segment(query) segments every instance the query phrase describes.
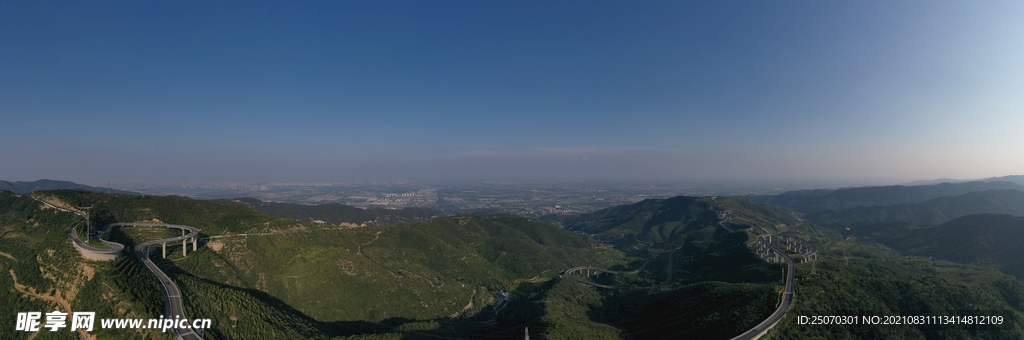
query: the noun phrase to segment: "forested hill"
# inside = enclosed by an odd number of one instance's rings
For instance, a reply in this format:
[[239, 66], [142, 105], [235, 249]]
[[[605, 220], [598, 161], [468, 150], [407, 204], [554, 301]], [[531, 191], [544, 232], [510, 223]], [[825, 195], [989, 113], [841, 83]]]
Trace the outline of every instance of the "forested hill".
[[[203, 335], [208, 339], [325, 339], [379, 333], [381, 338], [425, 337], [476, 338], [519, 335], [527, 324], [538, 335], [543, 335], [546, 316], [562, 317], [553, 312], [546, 314], [519, 294], [548, 291], [541, 284], [555, 281], [566, 268], [589, 265], [602, 268], [623, 264], [622, 254], [593, 242], [589, 237], [546, 223], [509, 215], [470, 215], [436, 218], [419, 223], [359, 228], [342, 228], [274, 217], [234, 202], [224, 203], [169, 196], [114, 195], [75, 190], [55, 190], [22, 195], [0, 190], [0, 285], [10, 288], [0, 290], [1, 317], [12, 320], [18, 311], [93, 310], [103, 317], [150, 318], [160, 315], [163, 305], [157, 280], [132, 255], [113, 262], [96, 262], [83, 259], [68, 240], [69, 227], [84, 224], [81, 216], [43, 204], [42, 200], [66, 207], [90, 206], [94, 226], [112, 222], [159, 222], [191, 225], [201, 229], [198, 247], [184, 255], [180, 244], [167, 244], [166, 259], [158, 249], [151, 249], [152, 260], [179, 286], [188, 316], [213, 319], [213, 327]], [[131, 247], [147, 240], [177, 235], [175, 230], [125, 227], [107, 231], [105, 237]], [[163, 338], [157, 330], [106, 329], [95, 332], [100, 339]], [[515, 289], [516, 298], [498, 314], [494, 304]], [[0, 328], [0, 339], [22, 339], [30, 334]], [[39, 295], [67, 301], [69, 308], [38, 299]], [[31, 291], [22, 294], [19, 284]]]
[[266, 202], [253, 198], [240, 198], [231, 201], [239, 203], [276, 217], [304, 220], [321, 220], [334, 225], [339, 225], [343, 223], [349, 223], [359, 225], [382, 225], [422, 221], [437, 216], [445, 216], [446, 214], [440, 211], [424, 208], [408, 207], [400, 209], [363, 209], [356, 207], [334, 203], [315, 205], [309, 205], [288, 203]]
[[131, 192], [100, 187], [94, 187], [75, 183], [67, 181], [61, 181], [44, 179], [31, 182], [10, 182], [0, 180], [0, 190], [4, 190], [13, 192], [17, 194], [27, 194], [35, 191], [67, 189], [74, 189], [106, 193], [132, 194], [136, 194]]
[[858, 207], [837, 211], [820, 211], [807, 215], [807, 219], [818, 224], [834, 228], [849, 228], [866, 225], [890, 222], [906, 222], [925, 225], [934, 225], [946, 222], [958, 217], [973, 214], [999, 214], [1024, 215], [1024, 191], [1014, 190], [988, 190], [990, 191], [973, 192], [958, 196], [940, 197], [923, 202], [881, 206]]
[[992, 264], [1004, 272], [1015, 276], [1019, 279], [1024, 278], [1024, 239], [1024, 217], [996, 214], [979, 214], [960, 217], [940, 225], [929, 227], [921, 227], [903, 223], [883, 224], [863, 228], [858, 234], [862, 238], [880, 242], [909, 255], [925, 256], [962, 263]]
[[923, 202], [938, 197], [962, 195], [971, 192], [1004, 189], [1024, 190], [1024, 186], [1015, 183], [1004, 181], [996, 181], [990, 182], [975, 181], [960, 183], [945, 183], [933, 185], [909, 186], [900, 185], [833, 189], [822, 189], [793, 191], [775, 195], [747, 196], [753, 201], [789, 208], [805, 214], [828, 210], [841, 210], [858, 207], [902, 204]]
[[693, 231], [700, 231], [701, 238], [710, 237], [721, 222], [731, 225], [734, 230], [757, 226], [765, 230], [759, 232], [772, 232], [799, 224], [792, 211], [782, 208], [755, 203], [741, 197], [727, 197], [723, 198], [678, 196], [666, 199], [649, 199], [633, 204], [603, 209], [592, 213], [569, 217], [561, 220], [562, 225], [568, 229], [588, 233], [600, 240], [607, 242], [635, 238], [645, 242], [658, 243], [679, 243], [697, 236]]

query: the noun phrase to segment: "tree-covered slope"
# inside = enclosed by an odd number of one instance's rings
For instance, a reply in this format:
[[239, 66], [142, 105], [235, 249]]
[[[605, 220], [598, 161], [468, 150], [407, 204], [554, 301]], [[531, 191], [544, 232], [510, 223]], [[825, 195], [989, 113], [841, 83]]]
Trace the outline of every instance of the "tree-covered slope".
[[[1024, 335], [1019, 325], [1024, 324], [1024, 284], [990, 267], [956, 263], [923, 257], [908, 258], [890, 249], [869, 242], [836, 241], [819, 245], [820, 256], [818, 262], [798, 264], [795, 300], [792, 310], [764, 339], [1021, 339]], [[864, 316], [899, 316], [903, 317], [924, 316], [934, 317], [966, 315], [998, 316], [1003, 318], [1003, 325], [976, 325], [866, 324], [860, 323]], [[822, 325], [800, 324], [797, 317], [818, 315], [857, 316], [857, 325]]]
[[606, 242], [614, 242], [622, 246], [631, 246], [630, 241], [637, 240], [641, 242], [653, 244], [680, 245], [695, 238], [705, 240], [714, 235], [722, 223], [735, 231], [757, 226], [759, 232], [771, 232], [784, 231], [794, 226], [802, 224], [795, 216], [793, 212], [786, 209], [752, 202], [742, 197], [724, 197], [720, 198], [679, 196], [666, 199], [649, 199], [633, 204], [603, 209], [592, 213], [569, 217], [560, 221], [565, 228], [590, 234], [599, 240]]
[[[70, 226], [83, 223], [84, 219], [71, 213], [48, 208], [28, 195], [17, 195], [8, 191], [0, 191], [0, 307], [0, 319], [14, 321], [18, 312], [47, 312], [56, 310], [95, 311], [98, 318], [149, 318], [157, 316], [162, 310], [159, 284], [140, 263], [129, 258], [111, 262], [93, 262], [84, 260], [72, 246], [68, 236]], [[99, 320], [92, 334], [100, 338], [135, 339], [161, 339], [167, 337], [158, 330], [119, 331], [99, 329]], [[23, 339], [36, 335], [24, 332], [15, 332], [13, 326], [0, 327], [0, 339]], [[77, 336], [65, 329], [60, 332], [41, 331], [35, 339], [62, 339]]]
[[299, 221], [278, 218], [254, 210], [239, 203], [227, 202], [214, 202], [175, 196], [143, 196], [112, 194], [103, 194], [77, 190], [56, 190], [40, 192], [36, 194], [55, 197], [72, 206], [91, 206], [91, 219], [93, 224], [99, 226], [116, 222], [149, 221], [161, 221], [167, 223], [188, 225], [199, 228], [204, 234], [211, 235], [251, 232], [266, 232], [290, 228]]
[[[168, 258], [162, 258], [160, 248], [152, 250], [151, 257], [180, 286], [189, 318], [211, 318], [215, 327], [203, 333], [206, 339], [363, 337], [374, 334], [385, 337], [427, 337], [438, 336], [478, 338], [514, 330], [510, 327], [539, 320], [540, 314], [521, 320], [509, 318], [525, 311], [493, 308], [501, 290], [516, 296], [524, 294], [521, 287], [541, 286], [571, 266], [586, 265], [605, 267], [622, 263], [621, 253], [593, 242], [589, 237], [541, 222], [508, 215], [482, 215], [436, 218], [422, 223], [369, 228], [341, 228], [276, 218], [236, 203], [219, 203], [176, 197], [146, 197], [100, 194], [81, 191], [54, 191], [38, 193], [64, 206], [90, 206], [94, 222], [157, 221], [201, 227], [202, 240], [199, 249], [182, 257], [179, 244], [168, 244]], [[156, 279], [130, 256], [111, 264], [82, 261], [67, 238], [66, 229], [82, 217], [46, 208], [30, 197], [4, 193], [5, 231], [0, 250], [8, 254], [0, 262], [18, 272], [19, 283], [45, 291], [79, 282], [63, 278], [51, 284], [50, 259], [88, 265], [101, 280], [78, 288], [92, 301], [114, 297], [139, 304], [141, 312], [127, 312], [117, 304], [95, 307], [113, 317], [156, 317], [162, 306]], [[132, 247], [148, 239], [170, 236], [164, 231], [123, 227], [104, 236]], [[53, 307], [34, 306], [32, 300], [12, 293], [0, 296], [14, 305], [42, 311]], [[67, 267], [68, 278], [80, 276]], [[105, 333], [120, 337], [115, 329]]]
[[861, 229], [860, 237], [882, 243], [910, 255], [932, 257], [962, 263], [991, 264], [1003, 271], [1019, 278], [1024, 278], [1024, 217], [998, 214], [981, 214], [964, 216], [936, 226], [921, 226], [905, 223], [896, 223], [873, 225]]
[[479, 289], [494, 291], [509, 289], [516, 280], [556, 274], [572, 266], [614, 262], [615, 252], [591, 242], [587, 237], [544, 223], [506, 215], [441, 217], [417, 224], [372, 228], [314, 228], [258, 237], [232, 237], [213, 240], [209, 246], [193, 255], [203, 260], [181, 265], [186, 273], [202, 279], [265, 292], [312, 317], [325, 322], [362, 320], [376, 322], [395, 317], [417, 320], [430, 319], [459, 312]]
[[[38, 192], [73, 206], [91, 206], [95, 221], [153, 221], [201, 226], [201, 247], [182, 257], [180, 245], [170, 245], [166, 260], [154, 249], [151, 257], [180, 286], [189, 318], [211, 318], [215, 327], [203, 334], [206, 339], [268, 338], [520, 338], [526, 326], [536, 338], [727, 338], [745, 331], [771, 314], [780, 298], [784, 266], [763, 262], [746, 248], [757, 234], [784, 232], [801, 236], [819, 248], [819, 262], [797, 264], [797, 295], [790, 315], [765, 337], [769, 339], [812, 338], [923, 338], [1007, 339], [1024, 337], [1020, 329], [935, 328], [911, 326], [811, 327], [794, 322], [798, 315], [906, 315], [926, 313], [998, 313], [1014, 324], [1023, 324], [1024, 287], [1013, 278], [986, 266], [906, 257], [879, 243], [862, 241], [883, 237], [884, 227], [868, 227], [852, 238], [798, 220], [790, 210], [755, 203], [743, 198], [682, 197], [613, 208], [576, 220], [599, 235], [610, 232], [652, 241], [613, 248], [602, 246], [585, 234], [530, 219], [501, 214], [440, 217], [417, 223], [361, 228], [333, 227], [274, 217], [236, 203], [216, 203], [177, 197], [137, 197], [73, 191]], [[162, 307], [158, 286], [150, 273], [129, 257], [109, 264], [81, 261], [66, 238], [67, 227], [82, 218], [45, 207], [31, 197], [0, 192], [0, 267], [17, 273], [18, 283], [52, 296], [66, 297], [66, 291], [76, 291], [69, 303], [96, 310], [110, 317], [154, 317]], [[1007, 241], [1021, 221], [992, 216], [988, 233], [968, 228], [981, 222], [963, 217], [940, 226], [944, 232], [913, 234], [924, 228], [908, 224], [891, 226], [920, 240], [904, 239], [902, 243], [927, 250], [954, 240], [983, 246], [995, 259], [1018, 248]], [[574, 265], [623, 271], [588, 278], [620, 289], [593, 289], [561, 274]], [[43, 310], [56, 307], [14, 290], [13, 277], [0, 276], [12, 289], [2, 291], [1, 300], [20, 309]], [[106, 235], [127, 245], [168, 236], [168, 231], [121, 228]], [[155, 334], [106, 330], [100, 338], [147, 337]], [[0, 333], [17, 339], [28, 334]]]

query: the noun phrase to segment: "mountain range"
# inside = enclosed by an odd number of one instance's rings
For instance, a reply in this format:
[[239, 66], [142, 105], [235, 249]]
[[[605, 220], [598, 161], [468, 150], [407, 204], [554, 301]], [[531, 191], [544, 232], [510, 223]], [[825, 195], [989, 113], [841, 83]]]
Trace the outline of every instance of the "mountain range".
[[[390, 224], [372, 211], [343, 206], [291, 206], [249, 199], [210, 201], [170, 196], [143, 196], [71, 190], [37, 191], [28, 196], [0, 190], [0, 274], [0, 284], [13, 288], [0, 291], [0, 318], [14, 319], [18, 310], [90, 309], [105, 317], [152, 318], [163, 309], [159, 284], [134, 256], [111, 262], [91, 262], [80, 257], [68, 240], [68, 229], [83, 222], [82, 217], [41, 204], [41, 199], [62, 206], [91, 206], [91, 224], [140, 221], [186, 224], [200, 229], [200, 243], [195, 251], [168, 242], [166, 259], [157, 246], [149, 256], [179, 286], [187, 314], [214, 320], [204, 339], [273, 338], [354, 339], [457, 338], [520, 338], [527, 326], [536, 338], [731, 338], [765, 320], [780, 304], [787, 265], [764, 261], [748, 248], [760, 235], [786, 233], [815, 245], [818, 261], [796, 264], [793, 309], [764, 338], [911, 338], [1024, 339], [1022, 328], [941, 328], [917, 325], [807, 327], [796, 322], [797, 315], [910, 315], [945, 312], [970, 315], [998, 312], [1008, 324], [1024, 324], [1024, 285], [1013, 276], [1024, 272], [1024, 217], [976, 212], [1013, 210], [1021, 192], [1014, 188], [984, 189], [993, 184], [941, 184], [924, 188], [881, 187], [792, 194], [780, 202], [799, 202], [808, 208], [828, 203], [849, 208], [804, 213], [742, 197], [677, 197], [648, 200], [572, 216], [549, 216], [543, 221], [505, 214], [438, 215], [410, 212], [410, 220]], [[178, 234], [164, 230], [125, 227], [108, 231], [103, 236], [129, 246]], [[131, 331], [108, 329], [95, 332], [99, 338], [161, 338], [158, 330]], [[332, 216], [364, 219], [365, 227], [327, 225], [310, 221]], [[0, 338], [25, 338], [30, 334], [0, 327]], [[297, 218], [275, 217], [258, 207], [272, 207]], [[853, 221], [858, 225], [841, 235], [835, 226]], [[829, 230], [814, 220], [832, 218]], [[586, 282], [614, 288], [595, 288]]]
[[45, 190], [76, 189], [96, 192], [124, 194], [136, 194], [138, 193], [101, 187], [94, 187], [75, 183], [73, 182], [43, 179], [31, 182], [12, 182], [0, 180], [0, 190], [4, 190], [13, 192], [17, 194], [26, 194], [36, 191]]
[[830, 210], [841, 210], [859, 207], [889, 205], [921, 202], [938, 197], [962, 195], [971, 192], [991, 190], [1003, 190], [1007, 189], [1024, 190], [1024, 185], [1006, 181], [987, 182], [983, 181], [974, 181], [959, 183], [944, 183], [932, 185], [908, 186], [899, 185], [834, 189], [822, 189], [793, 191], [775, 195], [761, 195], [747, 196], [751, 201], [788, 208], [806, 214]]
[[943, 223], [962, 216], [976, 214], [999, 214], [1024, 215], [1024, 191], [1016, 190], [988, 190], [968, 193], [962, 195], [941, 197], [917, 203], [910, 203], [890, 205], [857, 207], [841, 210], [833, 210], [819, 211], [806, 215], [807, 219], [821, 225], [839, 229], [889, 222], [906, 222], [924, 225], [934, 225]]

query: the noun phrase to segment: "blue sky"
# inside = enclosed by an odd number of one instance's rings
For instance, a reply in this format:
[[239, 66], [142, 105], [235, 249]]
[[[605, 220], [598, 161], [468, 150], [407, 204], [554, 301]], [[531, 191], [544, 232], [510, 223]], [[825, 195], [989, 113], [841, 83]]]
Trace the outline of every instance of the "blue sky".
[[530, 1], [388, 2], [132, 2], [98, 4], [77, 2], [0, 2], [0, 180], [62, 179], [90, 183], [110, 181], [353, 181], [618, 180], [725, 181], [821, 180], [899, 181], [945, 177], [974, 178], [1024, 173], [1024, 6], [1021, 2], [864, 1], [850, 2], [534, 2]]

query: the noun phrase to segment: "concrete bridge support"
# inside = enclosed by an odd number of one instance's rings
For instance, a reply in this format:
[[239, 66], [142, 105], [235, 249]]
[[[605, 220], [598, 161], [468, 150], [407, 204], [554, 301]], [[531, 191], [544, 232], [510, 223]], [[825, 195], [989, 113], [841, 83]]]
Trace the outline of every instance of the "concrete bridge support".
[[162, 245], [162, 257], [166, 259], [166, 242], [163, 242]]

